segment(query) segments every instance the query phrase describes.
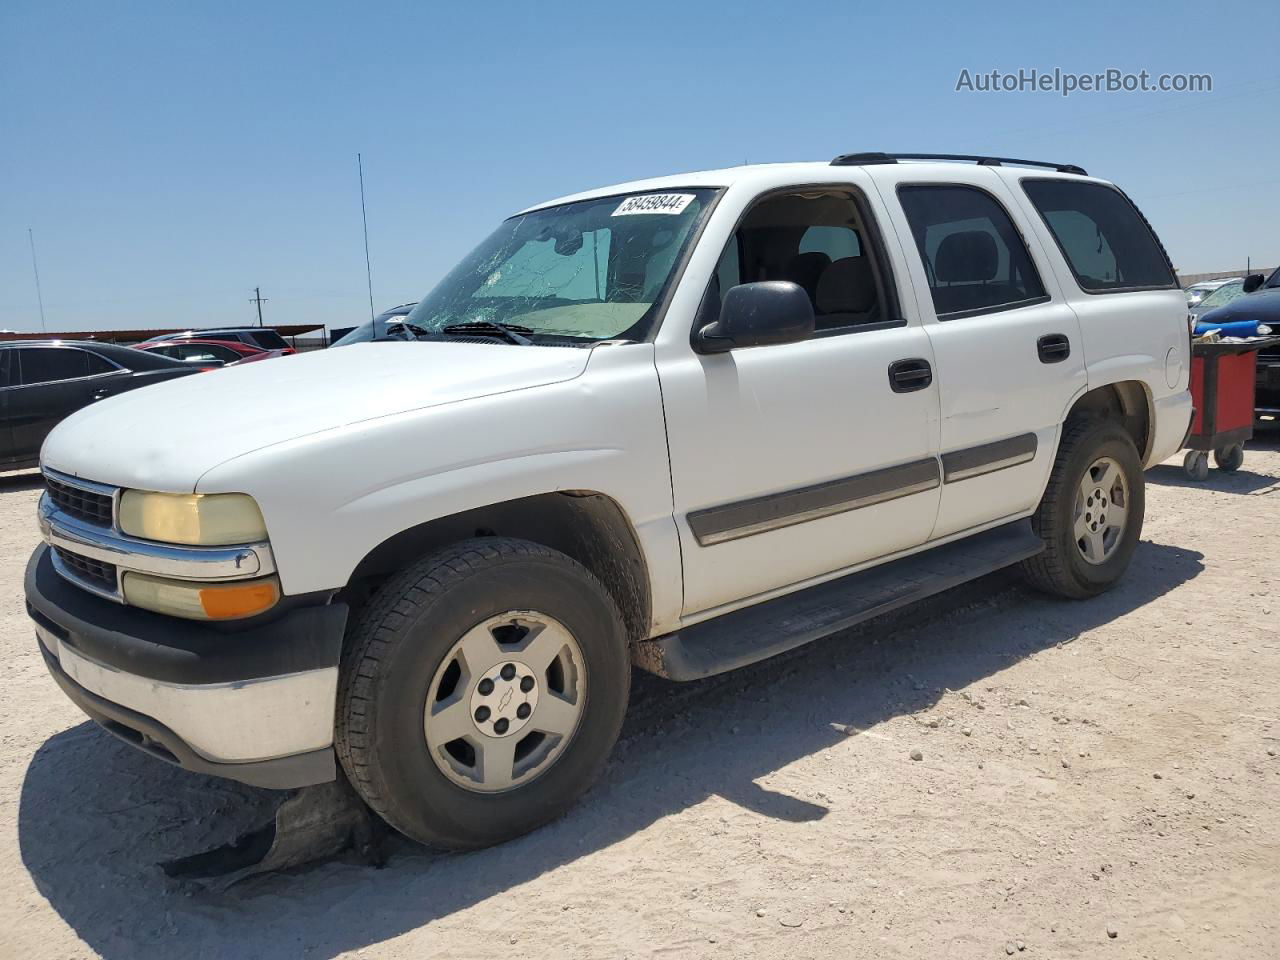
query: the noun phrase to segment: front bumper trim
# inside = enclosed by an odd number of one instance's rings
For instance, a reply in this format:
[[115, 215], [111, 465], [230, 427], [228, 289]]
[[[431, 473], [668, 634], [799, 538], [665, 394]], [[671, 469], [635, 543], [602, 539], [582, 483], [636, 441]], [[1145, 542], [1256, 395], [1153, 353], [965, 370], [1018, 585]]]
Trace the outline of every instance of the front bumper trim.
[[63, 670], [57, 657], [41, 644], [41, 651], [52, 676], [64, 693], [94, 721], [115, 736], [155, 757], [193, 772], [226, 778], [258, 787], [273, 789], [289, 789], [333, 781], [336, 777], [336, 764], [332, 747], [267, 760], [247, 762], [226, 762], [212, 761], [198, 753], [176, 732], [148, 716], [113, 703], [78, 684]]
[[42, 647], [57, 660], [61, 671], [79, 686], [108, 701], [150, 717], [182, 738], [196, 753], [213, 762], [249, 762], [331, 747], [338, 672], [336, 666], [287, 675], [213, 684], [181, 684], [156, 681], [98, 663], [71, 648], [38, 622], [35, 631]]
[[325, 595], [287, 597], [274, 612], [235, 627], [180, 620], [97, 598], [61, 578], [52, 566], [50, 546], [40, 545], [29, 562], [25, 581], [27, 606], [45, 662], [61, 687], [88, 715], [124, 740], [186, 768], [264, 786], [289, 787], [333, 778], [333, 732], [340, 656], [348, 608]]

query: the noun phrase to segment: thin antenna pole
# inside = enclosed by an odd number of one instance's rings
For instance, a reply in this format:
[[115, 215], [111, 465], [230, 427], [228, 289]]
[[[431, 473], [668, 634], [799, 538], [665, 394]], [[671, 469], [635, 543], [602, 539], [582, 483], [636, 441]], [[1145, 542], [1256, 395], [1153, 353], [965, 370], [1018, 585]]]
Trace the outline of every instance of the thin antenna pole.
[[28, 233], [33, 265], [33, 270], [38, 300], [41, 322], [41, 333], [47, 332], [40, 282], [32, 229], [29, 226]]
[[370, 259], [368, 238], [367, 217], [362, 167], [362, 158], [360, 153], [357, 155], [362, 214], [362, 218], [366, 259], [366, 270], [371, 321], [375, 321], [375, 314], [373, 302]]

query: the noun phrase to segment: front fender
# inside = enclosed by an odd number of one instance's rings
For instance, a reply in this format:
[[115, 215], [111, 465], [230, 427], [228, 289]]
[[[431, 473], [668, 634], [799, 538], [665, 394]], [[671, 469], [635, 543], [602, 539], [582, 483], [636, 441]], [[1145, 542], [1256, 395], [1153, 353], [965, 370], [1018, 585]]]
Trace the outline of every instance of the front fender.
[[343, 588], [360, 561], [380, 544], [408, 528], [476, 508], [541, 494], [580, 489], [599, 492], [613, 499], [632, 522], [650, 570], [655, 617], [668, 605], [679, 610], [680, 569], [663, 420], [651, 345], [639, 344], [595, 350], [586, 372], [575, 380], [456, 403], [321, 432], [247, 454], [210, 470], [199, 482], [198, 492], [242, 491], [255, 496], [262, 510], [286, 594]]

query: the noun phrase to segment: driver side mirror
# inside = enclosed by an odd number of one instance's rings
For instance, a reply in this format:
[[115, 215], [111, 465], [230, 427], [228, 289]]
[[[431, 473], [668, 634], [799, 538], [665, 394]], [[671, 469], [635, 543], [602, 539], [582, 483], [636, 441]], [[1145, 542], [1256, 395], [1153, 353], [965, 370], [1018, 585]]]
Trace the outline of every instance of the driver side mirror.
[[725, 295], [717, 320], [701, 328], [694, 337], [693, 345], [697, 352], [707, 354], [727, 352], [731, 349], [797, 342], [812, 338], [815, 327], [814, 311], [808, 295], [798, 284], [788, 281], [760, 281], [733, 286]]
[[1250, 274], [1244, 278], [1242, 286], [1243, 293], [1251, 293], [1260, 288], [1263, 284], [1265, 277], [1261, 274]]

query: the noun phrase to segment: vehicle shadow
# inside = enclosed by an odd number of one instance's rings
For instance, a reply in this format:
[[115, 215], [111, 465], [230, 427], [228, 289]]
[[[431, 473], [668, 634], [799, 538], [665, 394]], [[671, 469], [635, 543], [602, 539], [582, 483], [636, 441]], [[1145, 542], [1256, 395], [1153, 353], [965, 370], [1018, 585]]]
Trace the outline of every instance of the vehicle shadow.
[[1186, 476], [1181, 467], [1170, 465], [1156, 465], [1145, 472], [1148, 482], [1165, 486], [1207, 490], [1240, 495], [1253, 495], [1261, 491], [1280, 485], [1280, 477], [1259, 473], [1243, 468], [1233, 474], [1224, 472], [1211, 467], [1209, 477], [1203, 481], [1194, 480]]
[[[52, 737], [39, 748], [26, 773], [17, 815], [21, 857], [41, 893], [90, 948], [111, 960], [187, 956], [330, 957], [386, 940], [515, 889], [543, 874], [619, 842], [716, 794], [770, 818], [795, 822], [819, 820], [829, 812], [820, 793], [801, 798], [769, 790], [756, 781], [842, 740], [850, 727], [863, 732], [897, 716], [930, 709], [947, 690], [958, 690], [1154, 601], [1202, 572], [1201, 553], [1144, 540], [1122, 586], [1083, 604], [1058, 601], [1030, 592], [1004, 572], [951, 591], [891, 619], [881, 619], [750, 668], [692, 684], [674, 684], [638, 673], [623, 738], [603, 779], [569, 815], [537, 832], [499, 847], [468, 854], [441, 854], [398, 840], [382, 870], [345, 860], [249, 881], [222, 894], [192, 889], [165, 879], [156, 862], [221, 844], [264, 817], [279, 795], [185, 773], [135, 751], [86, 723]], [[562, 908], [534, 899], [507, 914]]]
[[43, 478], [38, 470], [25, 470], [0, 474], [0, 493], [15, 491], [35, 489], [43, 485]]

